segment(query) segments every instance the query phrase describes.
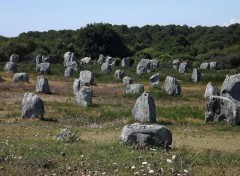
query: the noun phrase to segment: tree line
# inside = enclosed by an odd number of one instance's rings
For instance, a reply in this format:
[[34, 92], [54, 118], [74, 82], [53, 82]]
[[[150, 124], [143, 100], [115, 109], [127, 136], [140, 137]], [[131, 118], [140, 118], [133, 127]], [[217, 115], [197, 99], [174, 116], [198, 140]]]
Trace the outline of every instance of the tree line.
[[31, 31], [22, 33], [17, 37], [11, 38], [0, 36], [0, 61], [7, 61], [11, 54], [15, 53], [19, 55], [22, 60], [31, 60], [39, 54], [46, 55], [54, 55], [58, 61], [62, 63], [64, 53], [68, 51], [75, 52], [79, 58], [88, 56], [96, 60], [100, 54], [121, 58], [126, 57], [131, 57], [134, 59], [143, 58], [154, 58], [159, 60], [162, 64], [166, 64], [174, 59], [188, 60], [197, 65], [205, 61], [218, 61], [222, 67], [229, 68], [234, 68], [240, 66], [240, 24], [234, 24], [227, 27], [215, 26], [210, 27], [202, 26], [190, 27], [186, 25], [168, 25], [164, 26], [156, 25], [152, 26], [148, 25], [141, 27], [134, 26], [129, 28], [127, 25], [115, 25], [100, 23], [93, 23], [76, 30], [58, 30], [60, 31], [51, 30], [44, 32]]

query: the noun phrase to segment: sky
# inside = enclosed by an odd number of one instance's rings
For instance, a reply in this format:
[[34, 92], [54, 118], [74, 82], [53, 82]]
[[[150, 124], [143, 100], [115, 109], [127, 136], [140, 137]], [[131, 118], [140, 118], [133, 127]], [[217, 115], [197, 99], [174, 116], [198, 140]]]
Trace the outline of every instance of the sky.
[[213, 26], [217, 25], [222, 26], [227, 26], [234, 23], [240, 23], [240, 0], [0, 0], [0, 20], [1, 24], [0, 31], [0, 35], [8, 37], [17, 37], [21, 32], [36, 31], [61, 30], [66, 29], [76, 30], [91, 23], [98, 23], [125, 24], [129, 26], [138, 26], [140, 27], [146, 25], [166, 25], [170, 24], [194, 26], [200, 25], [203, 26]]

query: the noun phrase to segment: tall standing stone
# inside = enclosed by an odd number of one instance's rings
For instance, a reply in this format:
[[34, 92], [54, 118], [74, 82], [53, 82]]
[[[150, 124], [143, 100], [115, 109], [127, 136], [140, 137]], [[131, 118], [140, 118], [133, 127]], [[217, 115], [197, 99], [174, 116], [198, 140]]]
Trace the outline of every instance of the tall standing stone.
[[82, 81], [84, 85], [93, 85], [94, 83], [94, 75], [91, 71], [85, 70], [84, 70], [80, 72], [80, 77], [78, 78]]
[[29, 78], [27, 73], [15, 73], [13, 77], [13, 81], [16, 82], [29, 82]]
[[41, 62], [42, 64], [42, 54], [41, 56], [40, 54], [36, 56], [35, 61], [36, 65], [40, 64]]
[[152, 87], [156, 87], [159, 86], [160, 74], [158, 73], [153, 75], [148, 79], [150, 80], [150, 84]]
[[140, 122], [143, 123], [149, 122], [151, 123], [155, 123], [156, 121], [156, 109], [155, 102], [152, 96], [150, 95], [146, 92], [144, 92], [136, 101], [135, 105], [132, 110], [132, 114], [135, 120]]
[[122, 79], [124, 76], [125, 75], [123, 71], [119, 69], [114, 72], [114, 77], [118, 79]]
[[165, 80], [164, 87], [165, 92], [169, 95], [180, 95], [181, 91], [181, 87], [177, 79], [173, 77], [169, 76], [167, 76]]
[[205, 99], [209, 98], [211, 96], [219, 96], [220, 94], [220, 92], [216, 86], [212, 84], [214, 83], [210, 82], [209, 82], [206, 87], [205, 91], [204, 96]]
[[22, 118], [43, 118], [44, 114], [44, 104], [43, 102], [36, 94], [32, 93], [25, 93], [22, 102]]
[[15, 63], [16, 64], [19, 60], [19, 55], [16, 54], [12, 54], [9, 61]]
[[198, 70], [200, 69], [194, 68], [193, 71], [191, 78], [192, 78], [193, 82], [197, 83], [198, 82], [200, 81], [201, 77], [201, 72]]
[[160, 64], [158, 60], [154, 59], [150, 60], [150, 69], [155, 69], [160, 67]]
[[80, 79], [75, 79], [73, 85], [73, 92], [75, 96], [83, 86], [88, 86], [88, 84], [84, 84]]
[[36, 86], [36, 92], [39, 93], [39, 92], [42, 93], [49, 94], [51, 93], [50, 90], [49, 86], [48, 79], [42, 76], [38, 76]]
[[179, 68], [180, 63], [181, 63], [179, 59], [175, 59], [174, 61], [173, 59], [173, 64], [172, 64], [174, 69], [178, 70]]
[[101, 54], [100, 53], [99, 58], [97, 62], [98, 64], [102, 64], [105, 63], [106, 59], [107, 58], [103, 55]]
[[75, 97], [77, 104], [81, 105], [86, 106], [92, 105], [92, 100], [93, 92], [90, 87], [86, 86], [83, 86], [80, 90], [76, 95]]
[[179, 73], [188, 73], [189, 66], [188, 62], [182, 62], [179, 66]]
[[50, 68], [51, 64], [46, 62], [45, 63], [41, 63], [37, 65], [36, 66], [36, 71], [40, 72], [42, 74], [49, 74], [50, 72]]
[[121, 66], [124, 67], [130, 67], [130, 63], [129, 58], [123, 58], [121, 62]]

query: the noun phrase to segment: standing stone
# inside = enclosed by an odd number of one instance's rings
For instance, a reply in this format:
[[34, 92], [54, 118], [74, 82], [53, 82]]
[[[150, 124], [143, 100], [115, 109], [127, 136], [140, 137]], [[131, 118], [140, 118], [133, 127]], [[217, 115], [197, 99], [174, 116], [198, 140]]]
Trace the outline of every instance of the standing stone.
[[15, 75], [14, 73], [13, 80], [15, 82], [29, 82], [29, 78], [27, 73], [16, 73]]
[[9, 61], [16, 64], [19, 60], [19, 55], [15, 54], [12, 54]]
[[64, 76], [67, 77], [72, 77], [74, 73], [74, 69], [72, 67], [68, 67], [68, 69], [67, 67], [64, 73]]
[[155, 60], [157, 59], [153, 59], [151, 60], [150, 61], [150, 69], [152, 69], [159, 68], [160, 64], [159, 61]]
[[50, 94], [49, 83], [48, 84], [48, 79], [42, 76], [38, 76], [36, 86], [36, 92], [39, 93], [39, 92], [41, 93]]
[[121, 133], [121, 140], [120, 138], [121, 143], [124, 143], [136, 145], [146, 145], [162, 147], [167, 148], [172, 144], [172, 134], [170, 130], [163, 126], [158, 125], [154, 124], [149, 125], [137, 123], [133, 123], [135, 124], [129, 124], [124, 126]]
[[107, 64], [108, 63], [103, 63], [101, 66], [101, 72], [106, 73], [110, 73], [111, 71], [111, 65]]
[[46, 63], [48, 62], [44, 63], [41, 63], [37, 65], [36, 66], [36, 71], [40, 72], [42, 74], [49, 74], [50, 72], [50, 63]]
[[79, 78], [83, 83], [85, 85], [93, 85], [94, 83], [94, 76], [92, 72], [87, 70], [82, 71], [80, 73], [80, 77]]
[[207, 100], [207, 106], [205, 114], [205, 122], [209, 122], [216, 121], [214, 122], [224, 121], [229, 124], [240, 124], [240, 110], [238, 105], [229, 99], [225, 97], [219, 96], [210, 96]]
[[210, 68], [210, 70], [217, 70], [218, 68], [218, 63], [214, 61], [215, 62], [210, 62], [209, 66]]
[[93, 92], [90, 87], [86, 86], [83, 86], [80, 90], [76, 95], [75, 97], [77, 104], [81, 105], [86, 106], [92, 105], [92, 100]]
[[136, 73], [139, 75], [141, 75], [141, 74], [150, 72], [150, 60], [148, 59], [141, 59], [141, 60], [138, 64], [136, 69]]
[[84, 65], [90, 63], [91, 59], [91, 57], [85, 57], [81, 59], [80, 62], [80, 63]]
[[121, 62], [121, 66], [124, 67], [130, 67], [130, 63], [129, 58], [123, 58]]
[[40, 64], [41, 62], [42, 64], [42, 54], [41, 56], [40, 54], [36, 56], [35, 61], [36, 65]]
[[11, 62], [7, 62], [4, 67], [4, 71], [10, 73], [16, 73], [17, 71], [17, 65], [15, 63]]
[[226, 77], [223, 83], [221, 88], [221, 92], [220, 95], [224, 97], [226, 97], [238, 104], [240, 105], [240, 74], [237, 74], [233, 75]]
[[200, 69], [209, 70], [210, 68], [210, 64], [206, 62], [205, 62], [200, 65]]
[[77, 56], [76, 58], [75, 53], [71, 52], [66, 52], [64, 55], [64, 61], [63, 63], [65, 67], [71, 67], [76, 71], [80, 70], [79, 69], [79, 63], [77, 61]]
[[188, 62], [182, 62], [179, 66], [179, 73], [188, 73], [189, 66]]
[[125, 86], [129, 84], [132, 84], [132, 78], [131, 78], [127, 76], [123, 77], [123, 85], [125, 85]]
[[214, 83], [210, 82], [209, 82], [206, 87], [205, 91], [204, 96], [205, 99], [209, 98], [211, 96], [219, 96], [220, 94], [220, 92], [216, 86], [212, 84]]
[[158, 73], [153, 75], [148, 79], [150, 80], [150, 84], [152, 87], [156, 87], [159, 86], [160, 74]]
[[115, 62], [115, 61], [112, 57], [108, 56], [107, 55], [105, 63], [109, 64], [110, 65], [114, 66]]
[[180, 63], [181, 63], [179, 59], [175, 59], [174, 61], [173, 59], [173, 64], [172, 64], [174, 69], [178, 70], [179, 68]]
[[43, 102], [36, 94], [32, 93], [25, 93], [22, 102], [22, 118], [43, 118], [44, 114], [44, 104]]
[[101, 54], [100, 53], [99, 58], [97, 62], [98, 64], [102, 64], [105, 63], [106, 59], [107, 58], [103, 55]]
[[196, 83], [200, 81], [201, 77], [201, 71], [200, 73], [199, 69], [195, 68], [193, 70], [192, 77], [191, 77], [194, 83], [195, 82]]
[[141, 84], [128, 84], [126, 87], [126, 93], [133, 94], [140, 93], [144, 92], [144, 86]]
[[114, 77], [118, 79], [122, 79], [124, 76], [125, 75], [123, 71], [119, 69], [115, 71], [114, 76]]
[[135, 105], [132, 110], [132, 114], [135, 120], [140, 122], [143, 123], [149, 122], [151, 123], [155, 123], [156, 121], [156, 109], [155, 102], [153, 98], [149, 93], [145, 92], [141, 95], [141, 96], [137, 98]]
[[83, 86], [88, 86], [88, 84], [83, 85], [85, 84], [79, 79], [75, 79], [73, 85], [73, 92], [75, 96]]
[[169, 95], [180, 95], [181, 91], [181, 87], [177, 79], [173, 77], [169, 76], [167, 76], [165, 80], [164, 87], [165, 92]]

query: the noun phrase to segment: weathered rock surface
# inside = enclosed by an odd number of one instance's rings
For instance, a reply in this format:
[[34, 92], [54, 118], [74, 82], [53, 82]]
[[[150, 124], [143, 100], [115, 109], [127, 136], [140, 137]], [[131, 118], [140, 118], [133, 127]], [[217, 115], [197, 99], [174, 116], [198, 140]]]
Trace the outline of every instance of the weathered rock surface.
[[212, 63], [211, 61], [209, 65], [210, 69], [211, 70], [217, 70], [218, 68], [218, 63], [214, 61]]
[[233, 75], [226, 77], [222, 85], [221, 90], [221, 91], [220, 95], [224, 97], [226, 97], [233, 101], [240, 106], [240, 74], [237, 74]]
[[153, 75], [148, 79], [150, 80], [150, 84], [152, 87], [156, 87], [159, 86], [160, 74], [158, 73]]
[[149, 93], [145, 92], [141, 95], [141, 96], [137, 98], [135, 105], [132, 110], [132, 114], [135, 120], [142, 123], [150, 122], [151, 123], [155, 123], [156, 121], [156, 109], [155, 102], [153, 98]]
[[189, 66], [188, 62], [182, 62], [181, 64], [180, 62], [179, 69], [179, 73], [188, 73]]
[[73, 92], [75, 96], [83, 86], [88, 86], [88, 84], [84, 84], [80, 79], [75, 79], [73, 85]]
[[130, 63], [129, 58], [123, 58], [121, 62], [121, 66], [124, 67], [130, 67]]
[[32, 93], [25, 93], [22, 102], [22, 118], [43, 118], [44, 114], [44, 104], [43, 102], [36, 94]]
[[150, 68], [151, 64], [150, 66], [150, 60], [148, 59], [141, 59], [141, 60], [138, 64], [136, 69], [136, 73], [140, 75], [144, 73], [146, 73], [150, 72]]
[[19, 55], [15, 54], [12, 54], [9, 61], [16, 64], [19, 60]]
[[38, 64], [42, 63], [42, 55], [38, 54], [40, 55], [37, 55], [34, 61], [34, 63]]
[[50, 72], [50, 68], [51, 64], [46, 62], [45, 63], [41, 63], [36, 65], [36, 71], [40, 72], [42, 74], [49, 74]]
[[179, 59], [175, 59], [174, 61], [173, 59], [173, 64], [172, 64], [174, 69], [177, 69], [178, 71], [179, 67], [180, 63], [181, 63]]
[[89, 64], [91, 60], [91, 57], [85, 57], [81, 59], [80, 62], [81, 64], [86, 65], [84, 64]]
[[82, 81], [84, 85], [93, 85], [94, 83], [94, 75], [91, 71], [85, 70], [84, 70], [80, 72], [80, 77], [78, 78]]
[[102, 64], [105, 63], [106, 59], [107, 58], [103, 55], [101, 54], [100, 53], [99, 58], [97, 62], [98, 64]]
[[16, 82], [29, 82], [29, 78], [27, 73], [15, 73], [13, 77], [13, 81]]
[[106, 63], [103, 63], [101, 66], [101, 72], [106, 73], [110, 73], [112, 69], [111, 67], [112, 66]]
[[144, 91], [144, 86], [141, 84], [128, 84], [126, 87], [126, 93], [134, 94], [139, 93], [145, 92]]
[[124, 143], [136, 145], [146, 145], [162, 147], [167, 148], [172, 144], [172, 133], [166, 127], [154, 124], [155, 125], [149, 125], [137, 123], [133, 123], [135, 124], [131, 124], [125, 125], [121, 133], [121, 140], [120, 138], [121, 143]]
[[165, 80], [164, 87], [165, 92], [169, 95], [179, 95], [181, 92], [181, 88], [180, 84], [176, 78], [169, 76], [167, 76]]
[[205, 114], [205, 122], [209, 122], [216, 121], [214, 122], [224, 121], [229, 124], [239, 124], [240, 122], [240, 115], [239, 106], [235, 103], [229, 99], [225, 97], [219, 96], [210, 96], [207, 100], [207, 106]]
[[114, 72], [114, 77], [118, 79], [122, 79], [124, 76], [125, 75], [123, 71], [119, 69]]
[[108, 65], [114, 66], [115, 65], [115, 61], [112, 57], [108, 56], [107, 55], [105, 63], [110, 64]]
[[209, 82], [206, 87], [205, 91], [204, 96], [205, 99], [209, 98], [211, 96], [219, 96], [220, 94], [220, 92], [216, 86], [212, 84], [214, 83], [210, 82]]
[[151, 61], [150, 59], [150, 69], [153, 69], [161, 67], [160, 66], [159, 60], [158, 62], [156, 59], [152, 59]]
[[69, 67], [65, 69], [64, 76], [67, 77], [72, 77], [74, 73], [74, 69], [71, 67]]
[[4, 67], [4, 71], [10, 73], [16, 73], [17, 71], [17, 65], [15, 63], [11, 62], [7, 62]]
[[92, 100], [93, 92], [90, 87], [86, 86], [83, 86], [80, 90], [76, 95], [75, 97], [77, 104], [81, 105], [86, 106], [92, 105]]
[[199, 69], [195, 68], [194, 67], [193, 72], [191, 77], [193, 81], [193, 82], [197, 83], [198, 82], [201, 80], [201, 73]]
[[200, 69], [202, 69], [209, 70], [210, 68], [210, 64], [206, 62], [205, 62], [200, 65]]
[[69, 67], [71, 67], [73, 62], [77, 62], [77, 57], [76, 59], [75, 53], [71, 52], [66, 52], [64, 55], [64, 63], [63, 61], [64, 66]]
[[123, 85], [125, 85], [125, 86], [129, 84], [132, 84], [132, 78], [127, 76], [126, 76], [124, 77], [123, 78]]
[[50, 90], [49, 86], [48, 79], [42, 76], [38, 76], [36, 86], [36, 92], [39, 93], [39, 92], [42, 93], [49, 94], [51, 93]]

